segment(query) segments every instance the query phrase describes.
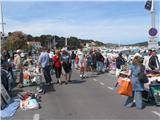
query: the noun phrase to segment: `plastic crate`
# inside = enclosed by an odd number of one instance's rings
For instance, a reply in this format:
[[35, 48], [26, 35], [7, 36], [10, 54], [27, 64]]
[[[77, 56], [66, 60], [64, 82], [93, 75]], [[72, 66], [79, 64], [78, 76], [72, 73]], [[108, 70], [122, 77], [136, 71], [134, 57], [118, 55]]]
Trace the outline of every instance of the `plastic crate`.
[[152, 95], [155, 101], [156, 105], [158, 105], [159, 107], [160, 103], [160, 85], [151, 85], [150, 87]]

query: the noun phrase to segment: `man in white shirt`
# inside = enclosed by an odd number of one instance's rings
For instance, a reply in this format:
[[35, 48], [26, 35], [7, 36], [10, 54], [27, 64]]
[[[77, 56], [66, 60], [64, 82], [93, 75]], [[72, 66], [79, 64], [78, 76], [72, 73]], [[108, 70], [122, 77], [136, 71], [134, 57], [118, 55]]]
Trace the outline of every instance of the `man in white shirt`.
[[85, 62], [84, 64], [85, 60], [83, 59], [85, 59], [84, 54], [82, 50], [83, 49], [79, 49], [77, 53], [79, 60], [79, 64], [78, 64], [80, 68], [80, 77], [84, 77], [84, 72], [85, 64], [84, 66]]
[[148, 55], [144, 57], [143, 64], [144, 65], [146, 70], [150, 70], [149, 64], [149, 60], [152, 54], [152, 50], [150, 48], [148, 51]]
[[152, 50], [152, 55], [149, 60], [149, 67], [153, 70], [160, 70], [160, 62], [159, 62], [156, 50]]
[[46, 48], [43, 48], [41, 53], [39, 57], [39, 64], [42, 68], [45, 80], [46, 80], [46, 84], [48, 85], [52, 83], [53, 82], [51, 77], [50, 72], [49, 60], [49, 58], [50, 60], [49, 55], [46, 49]]

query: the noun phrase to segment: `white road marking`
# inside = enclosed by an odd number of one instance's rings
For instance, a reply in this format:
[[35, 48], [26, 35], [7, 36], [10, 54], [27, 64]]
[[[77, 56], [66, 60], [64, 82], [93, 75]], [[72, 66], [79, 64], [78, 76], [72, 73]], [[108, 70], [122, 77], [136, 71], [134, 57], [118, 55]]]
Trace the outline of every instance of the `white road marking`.
[[100, 82], [101, 85], [106, 85], [102, 82]]
[[95, 81], [97, 81], [97, 79], [92, 79]]
[[151, 111], [151, 112], [160, 117], [160, 113], [155, 111]]
[[40, 120], [40, 115], [38, 114], [34, 114], [33, 120]]
[[115, 88], [111, 87], [108, 87], [108, 89], [113, 90]]

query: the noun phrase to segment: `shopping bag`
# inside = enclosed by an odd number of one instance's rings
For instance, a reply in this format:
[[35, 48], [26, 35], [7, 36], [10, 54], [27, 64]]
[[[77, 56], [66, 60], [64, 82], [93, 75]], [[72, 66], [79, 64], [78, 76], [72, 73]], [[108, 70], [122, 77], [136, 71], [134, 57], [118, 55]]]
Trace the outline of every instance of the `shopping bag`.
[[118, 83], [119, 83], [119, 87], [117, 91], [119, 93], [117, 94], [128, 96], [132, 96], [132, 84], [130, 79], [128, 78], [119, 78]]

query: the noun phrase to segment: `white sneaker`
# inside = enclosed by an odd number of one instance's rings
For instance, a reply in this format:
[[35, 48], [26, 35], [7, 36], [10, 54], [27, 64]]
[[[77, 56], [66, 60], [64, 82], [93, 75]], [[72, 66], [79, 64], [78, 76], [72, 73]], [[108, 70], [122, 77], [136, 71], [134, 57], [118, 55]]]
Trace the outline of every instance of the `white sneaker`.
[[85, 79], [87, 76], [85, 73], [84, 75]]
[[50, 84], [53, 84], [55, 82], [51, 81]]
[[58, 80], [59, 82], [60, 85], [62, 83], [60, 79]]
[[36, 90], [39, 91], [40, 89], [40, 87], [37, 87]]
[[80, 77], [82, 78], [83, 76], [81, 73]]
[[43, 92], [43, 89], [39, 89], [38, 91], [39, 93]]

